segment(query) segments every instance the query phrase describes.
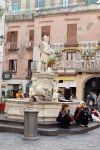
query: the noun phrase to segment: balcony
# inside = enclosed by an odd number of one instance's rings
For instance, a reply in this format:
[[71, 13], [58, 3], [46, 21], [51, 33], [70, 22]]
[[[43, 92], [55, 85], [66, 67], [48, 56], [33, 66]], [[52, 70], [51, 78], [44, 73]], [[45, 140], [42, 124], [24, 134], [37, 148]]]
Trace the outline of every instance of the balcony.
[[73, 2], [65, 3], [64, 4], [56, 2], [54, 4], [50, 4], [50, 3], [51, 2], [47, 1], [45, 6], [35, 8], [35, 4], [34, 2], [30, 4], [29, 5], [28, 9], [26, 4], [23, 4], [19, 6], [19, 10], [15, 11], [17, 10], [12, 10], [12, 6], [9, 6], [9, 11], [7, 12], [6, 19], [7, 22], [14, 21], [32, 20], [33, 20], [35, 16], [42, 15], [52, 14], [61, 13], [65, 13], [70, 12], [74, 13], [75, 12], [79, 12], [91, 10], [91, 11], [96, 10], [100, 10], [100, 4], [99, 2], [91, 3], [79, 2], [81, 3], [75, 2], [77, 3]]
[[18, 50], [20, 48], [19, 43], [20, 42], [7, 42], [6, 47], [7, 50], [12, 51]]
[[7, 22], [21, 21], [28, 20], [34, 20], [34, 13], [30, 13], [28, 14], [12, 14], [6, 15], [5, 20]]
[[86, 72], [93, 73], [100, 73], [100, 59], [99, 61], [95, 59], [96, 60], [72, 60], [68, 61], [64, 64], [60, 64], [59, 66], [53, 66], [52, 71], [53, 69], [55, 73], [62, 74], [62, 75], [65, 74], [74, 74], [78, 71]]
[[85, 3], [79, 3], [81, 4], [75, 3], [76, 4], [72, 3], [74, 4], [70, 4], [67, 6], [65, 6], [60, 3], [56, 3], [55, 5], [50, 6], [48, 5], [42, 8], [40, 8], [36, 9], [36, 13], [35, 14], [36, 16], [41, 15], [54, 14], [58, 13], [62, 13], [73, 12], [71, 13], [78, 12], [87, 11], [100, 10], [100, 3], [89, 4]]
[[26, 49], [29, 50], [33, 50], [34, 42], [33, 41], [29, 41], [27, 42], [26, 43]]

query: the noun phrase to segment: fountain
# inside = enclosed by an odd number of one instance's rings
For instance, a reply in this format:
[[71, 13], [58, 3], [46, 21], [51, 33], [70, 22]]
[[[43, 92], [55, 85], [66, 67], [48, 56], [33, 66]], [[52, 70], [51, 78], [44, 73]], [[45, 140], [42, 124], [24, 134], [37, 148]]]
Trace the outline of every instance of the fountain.
[[23, 119], [24, 113], [25, 110], [28, 109], [35, 110], [39, 112], [38, 117], [38, 121], [55, 121], [61, 107], [62, 103], [68, 103], [70, 107], [71, 111], [72, 115], [73, 114], [79, 102], [59, 102], [58, 100], [59, 96], [58, 89], [58, 82], [59, 81], [55, 80], [55, 76], [57, 76], [57, 74], [53, 73], [52, 69], [47, 67], [49, 57], [51, 54], [49, 42], [49, 37], [45, 35], [39, 46], [40, 50], [40, 57], [37, 68], [37, 71], [33, 71], [32, 78], [32, 85], [29, 92], [29, 98], [27, 99], [23, 98], [19, 99], [11, 99], [7, 100], [7, 104], [6, 115], [7, 118], [18, 119]]

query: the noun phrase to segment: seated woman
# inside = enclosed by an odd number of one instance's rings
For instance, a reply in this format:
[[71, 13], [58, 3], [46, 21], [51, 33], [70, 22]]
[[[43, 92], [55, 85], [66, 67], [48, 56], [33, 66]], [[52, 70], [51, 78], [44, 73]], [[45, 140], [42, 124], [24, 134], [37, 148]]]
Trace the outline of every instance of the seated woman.
[[89, 115], [88, 117], [88, 112], [85, 106], [86, 106], [85, 103], [80, 103], [80, 106], [76, 108], [74, 115], [74, 118], [76, 122], [77, 123], [81, 125], [81, 127], [88, 127], [88, 119]]
[[92, 107], [90, 107], [92, 116], [93, 121], [99, 122], [100, 124], [100, 115], [99, 111], [98, 111]]
[[60, 126], [63, 128], [66, 128], [70, 126], [71, 118], [70, 114], [70, 110], [69, 109], [68, 110], [69, 106], [68, 104], [62, 104], [62, 107], [56, 120], [58, 121], [56, 122], [60, 122]]

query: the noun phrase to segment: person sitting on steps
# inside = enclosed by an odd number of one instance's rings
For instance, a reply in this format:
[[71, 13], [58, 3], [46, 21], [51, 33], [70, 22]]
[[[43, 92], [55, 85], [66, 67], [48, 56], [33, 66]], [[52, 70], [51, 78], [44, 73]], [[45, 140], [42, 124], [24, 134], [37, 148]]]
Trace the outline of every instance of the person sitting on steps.
[[86, 106], [84, 102], [79, 104], [81, 105], [80, 106], [76, 108], [74, 115], [74, 118], [76, 122], [77, 123], [81, 125], [81, 127], [88, 127], [88, 120], [89, 116], [88, 115], [88, 111], [86, 111], [86, 107], [84, 106]]
[[60, 127], [62, 128], [66, 128], [70, 126], [70, 123], [72, 119], [71, 118], [69, 107], [69, 105], [67, 104], [62, 104], [62, 107], [57, 118], [56, 117], [57, 122], [60, 122]]

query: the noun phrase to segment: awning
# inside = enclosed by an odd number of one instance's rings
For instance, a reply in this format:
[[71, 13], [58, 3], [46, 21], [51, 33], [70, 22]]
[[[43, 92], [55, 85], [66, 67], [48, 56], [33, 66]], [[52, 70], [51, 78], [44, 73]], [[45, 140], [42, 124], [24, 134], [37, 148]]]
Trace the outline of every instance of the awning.
[[74, 76], [58, 76], [56, 77], [55, 78], [55, 79], [60, 80], [73, 81], [77, 78]]

